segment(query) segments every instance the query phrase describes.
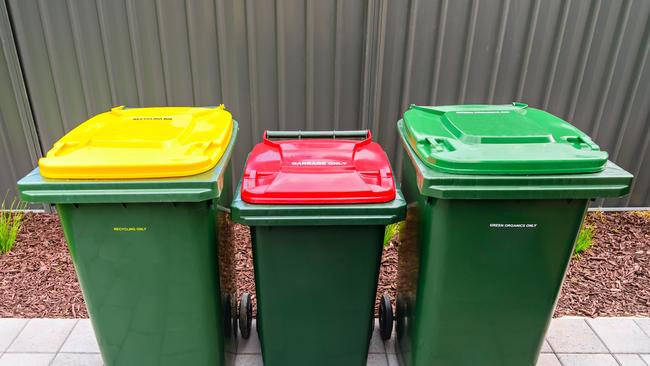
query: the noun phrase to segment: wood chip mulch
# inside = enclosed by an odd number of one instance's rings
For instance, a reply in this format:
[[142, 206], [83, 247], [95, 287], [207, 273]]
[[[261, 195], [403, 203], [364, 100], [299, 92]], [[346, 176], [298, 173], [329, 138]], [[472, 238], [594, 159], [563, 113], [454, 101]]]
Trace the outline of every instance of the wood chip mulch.
[[650, 212], [626, 213], [612, 213], [594, 212], [587, 215], [586, 224], [594, 227], [594, 245], [586, 252], [573, 259], [568, 271], [556, 309], [555, 316], [575, 315], [592, 317], [601, 316], [650, 316]]
[[28, 214], [11, 252], [0, 255], [0, 317], [23, 317], [72, 318], [89, 317], [82, 297], [71, 258], [68, 252], [58, 216], [54, 214]]
[[[594, 226], [594, 244], [592, 248], [572, 260], [555, 313], [556, 317], [569, 315], [586, 316], [650, 316], [650, 213], [634, 213], [630, 212], [612, 213], [593, 212], [588, 215], [587, 224]], [[88, 316], [62, 232], [57, 215], [53, 214], [29, 214], [13, 250], [0, 256], [0, 317], [28, 317], [79, 318]], [[249, 232], [247, 227], [235, 224], [233, 234], [237, 244], [235, 255], [239, 290], [251, 292], [255, 301], [254, 279]], [[393, 240], [383, 253], [378, 291], [378, 295], [386, 291], [394, 298], [397, 267], [397, 251], [398, 241]]]

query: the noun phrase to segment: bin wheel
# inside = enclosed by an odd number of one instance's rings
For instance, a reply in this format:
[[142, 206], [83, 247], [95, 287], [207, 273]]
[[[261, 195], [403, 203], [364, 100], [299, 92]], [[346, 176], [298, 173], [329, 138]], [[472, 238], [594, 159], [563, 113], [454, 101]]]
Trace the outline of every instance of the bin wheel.
[[396, 332], [398, 336], [404, 331], [407, 319], [407, 303], [403, 295], [397, 295], [396, 299], [395, 318], [395, 322]]
[[250, 337], [252, 325], [252, 303], [251, 296], [248, 292], [243, 293], [240, 301], [239, 312], [239, 326], [241, 334], [244, 339], [248, 339]]
[[233, 329], [232, 314], [231, 300], [231, 296], [230, 294], [226, 294], [224, 295], [223, 304], [223, 318], [225, 333], [229, 333], [234, 330]]
[[231, 327], [234, 336], [236, 337], [238, 332], [238, 315], [237, 300], [236, 295], [232, 295], [230, 296], [230, 300], [229, 307], [230, 305], [231, 312], [228, 317]]
[[382, 339], [386, 340], [390, 339], [392, 333], [393, 327], [393, 311], [390, 299], [390, 297], [386, 292], [380, 297], [379, 316], [379, 320], [380, 334]]

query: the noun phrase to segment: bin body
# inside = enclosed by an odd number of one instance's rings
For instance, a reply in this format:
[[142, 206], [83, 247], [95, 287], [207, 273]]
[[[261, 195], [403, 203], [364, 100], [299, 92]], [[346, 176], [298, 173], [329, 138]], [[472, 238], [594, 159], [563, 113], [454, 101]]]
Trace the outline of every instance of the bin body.
[[373, 319], [376, 287], [382, 250], [382, 241], [385, 227], [381, 225], [356, 226], [260, 226], [252, 228], [254, 260], [256, 283], [258, 325], [265, 364], [272, 365], [296, 365], [301, 364], [318, 365], [365, 365], [369, 343], [368, 334], [372, 331], [369, 319]]
[[407, 157], [402, 169], [402, 189], [408, 204], [407, 220], [399, 251], [396, 315], [397, 352], [400, 364], [412, 366], [433, 365], [459, 366], [480, 365], [535, 365], [590, 198], [626, 194], [632, 176], [609, 162], [602, 172], [563, 175], [537, 174], [461, 174], [441, 171], [428, 166], [414, 149], [414, 140], [403, 120], [397, 123]]
[[[326, 147], [328, 141], [287, 141], [276, 144], [265, 139], [249, 156], [242, 184], [236, 191], [232, 206], [233, 220], [251, 226], [251, 231], [257, 298], [257, 325], [265, 366], [316, 365], [365, 365], [374, 318], [374, 305], [385, 226], [404, 217], [405, 205], [400, 193], [395, 193], [394, 183], [385, 154], [374, 142], [372, 147], [382, 160], [385, 178], [378, 178], [379, 171], [366, 167], [360, 174], [372, 175], [367, 193], [361, 199], [368, 201], [375, 194], [386, 194], [380, 184], [392, 190], [392, 197], [377, 203], [368, 202], [358, 203], [348, 197], [365, 190], [367, 186], [358, 184], [358, 165], [353, 169], [355, 155], [367, 162], [373, 160], [372, 151], [365, 150], [368, 140], [355, 147], [354, 142], [337, 140], [332, 147]], [[265, 203], [246, 203], [244, 189], [248, 189], [248, 196]], [[274, 157], [283, 161], [279, 164], [272, 164]], [[318, 203], [324, 196], [327, 203]], [[275, 181], [268, 180], [268, 176], [276, 177]], [[319, 179], [326, 183], [319, 187]]]
[[[217, 239], [218, 232], [216, 202], [210, 200], [200, 202], [67, 204], [56, 205], [88, 309], [106, 365], [224, 365], [224, 353], [235, 354], [234, 346], [217, 340], [224, 339], [232, 341], [232, 328], [225, 328], [228, 308], [220, 303], [228, 298], [220, 290]], [[234, 283], [225, 287], [234, 290]]]
[[[534, 365], [546, 331], [587, 205], [586, 199], [538, 200], [447, 200], [419, 196], [412, 167], [405, 163], [403, 190], [409, 206], [404, 238], [399, 248], [399, 260], [396, 334], [403, 365]], [[507, 223], [532, 224], [536, 227], [493, 228], [489, 225]]]
[[[235, 305], [237, 290], [235, 281], [234, 252], [228, 215], [217, 208], [230, 205], [231, 173], [229, 159], [236, 140], [237, 123], [229, 119], [232, 131], [225, 141], [224, 152], [215, 165], [202, 173], [190, 176], [146, 178], [70, 179], [44, 177], [38, 167], [17, 184], [25, 201], [52, 203], [56, 206], [105, 365], [232, 365], [236, 354]], [[145, 108], [129, 110], [129, 115], [144, 116], [153, 120], [159, 115], [175, 117], [176, 110], [161, 108], [161, 111]], [[96, 168], [100, 174], [121, 174], [121, 171], [100, 160]], [[115, 124], [106, 123], [122, 136], [126, 136], [120, 126], [125, 120], [120, 115]], [[188, 114], [210, 115], [211, 111], [200, 110], [182, 114], [186, 124]], [[48, 168], [55, 172], [66, 170], [55, 161]], [[136, 145], [145, 139], [139, 137], [126, 145], [130, 148], [140, 148]], [[99, 148], [107, 148], [107, 137], [97, 138]], [[149, 141], [144, 148], [164, 146]], [[89, 170], [82, 164], [78, 174], [87, 174]], [[107, 160], [123, 151], [109, 152]], [[164, 174], [158, 165], [156, 174]], [[220, 125], [221, 119], [210, 121]], [[180, 134], [186, 136], [190, 133], [186, 130]], [[81, 125], [81, 130], [89, 127]]]

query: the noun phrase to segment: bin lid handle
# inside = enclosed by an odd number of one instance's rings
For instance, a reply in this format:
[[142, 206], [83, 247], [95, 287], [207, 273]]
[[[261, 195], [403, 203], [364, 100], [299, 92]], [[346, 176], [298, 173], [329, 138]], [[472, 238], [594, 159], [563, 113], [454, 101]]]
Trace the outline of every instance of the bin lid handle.
[[342, 138], [358, 138], [369, 139], [371, 138], [371, 134], [369, 130], [341, 130], [319, 131], [305, 131], [299, 130], [295, 131], [278, 131], [266, 130], [264, 134], [264, 139], [298, 139], [321, 138], [329, 138], [333, 139]]
[[264, 143], [272, 146], [277, 146], [278, 144], [271, 140], [296, 139], [300, 140], [305, 139], [335, 139], [339, 138], [348, 139], [352, 139], [356, 138], [361, 139], [356, 145], [364, 145], [370, 142], [372, 138], [370, 130], [341, 130], [319, 131], [305, 131], [299, 130], [295, 131], [277, 131], [267, 130], [264, 132], [263, 141]]

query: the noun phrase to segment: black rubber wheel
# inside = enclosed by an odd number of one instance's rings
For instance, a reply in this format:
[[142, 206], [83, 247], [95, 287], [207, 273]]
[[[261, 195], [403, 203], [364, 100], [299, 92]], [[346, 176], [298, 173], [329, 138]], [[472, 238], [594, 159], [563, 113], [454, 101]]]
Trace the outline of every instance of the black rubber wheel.
[[222, 308], [223, 312], [224, 332], [226, 333], [230, 333], [233, 329], [232, 330], [233, 325], [232, 318], [231, 295], [229, 294], [225, 294], [223, 299], [222, 301], [223, 305]]
[[385, 292], [380, 299], [379, 314], [379, 318], [380, 334], [382, 339], [386, 340], [390, 339], [392, 333], [393, 327], [393, 311], [390, 299], [390, 296]]
[[239, 326], [241, 334], [244, 339], [248, 339], [250, 337], [252, 325], [252, 303], [251, 296], [248, 292], [243, 293], [240, 301], [239, 312]]
[[395, 330], [398, 337], [401, 337], [402, 332], [404, 331], [407, 319], [407, 304], [403, 296], [397, 295], [396, 299], [395, 318]]
[[236, 337], [238, 332], [238, 315], [237, 300], [236, 295], [231, 295], [230, 298], [230, 305], [231, 313], [230, 313], [228, 318], [230, 323], [231, 323], [231, 327], [233, 335]]

